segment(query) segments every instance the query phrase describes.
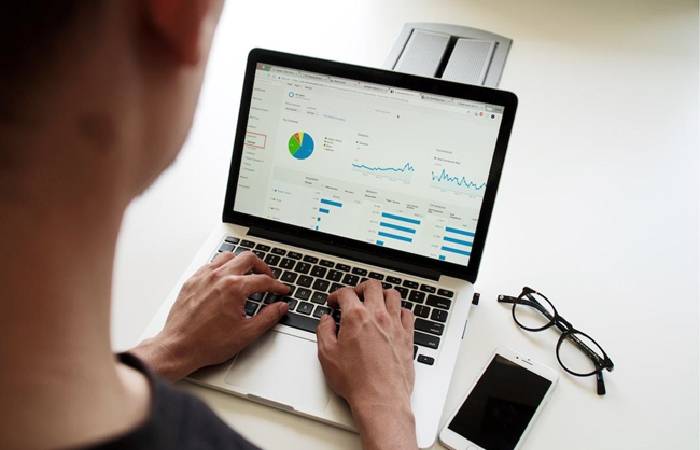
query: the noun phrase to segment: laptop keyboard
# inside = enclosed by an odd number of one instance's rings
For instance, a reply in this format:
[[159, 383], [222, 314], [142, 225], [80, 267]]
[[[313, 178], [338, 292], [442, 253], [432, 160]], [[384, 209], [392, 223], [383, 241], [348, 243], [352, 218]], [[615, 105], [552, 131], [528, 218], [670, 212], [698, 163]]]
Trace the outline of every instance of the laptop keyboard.
[[271, 293], [254, 293], [248, 299], [245, 305], [245, 311], [248, 316], [254, 316], [267, 304], [284, 301], [288, 304], [289, 313], [279, 322], [297, 329], [315, 333], [321, 316], [329, 313], [339, 326], [341, 314], [339, 309], [329, 307], [326, 300], [329, 293], [346, 286], [352, 287], [369, 279], [380, 280], [384, 289], [394, 288], [401, 295], [403, 307], [413, 311], [415, 316], [414, 351], [414, 359], [421, 363], [430, 365], [434, 364], [434, 358], [423, 354], [418, 355], [420, 347], [437, 350], [448, 318], [454, 292], [429, 284], [364, 268], [347, 263], [336, 262], [300, 252], [277, 247], [252, 240], [233, 237], [226, 237], [217, 252], [231, 252], [239, 254], [245, 251], [251, 251], [269, 266], [274, 276], [290, 288], [290, 292], [284, 296]]

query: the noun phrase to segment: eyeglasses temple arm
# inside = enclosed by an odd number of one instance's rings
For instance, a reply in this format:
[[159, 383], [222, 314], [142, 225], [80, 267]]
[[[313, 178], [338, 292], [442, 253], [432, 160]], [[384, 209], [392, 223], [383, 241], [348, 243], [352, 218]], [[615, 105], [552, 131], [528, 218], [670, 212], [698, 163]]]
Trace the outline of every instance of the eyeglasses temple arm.
[[597, 391], [598, 395], [605, 395], [606, 391], [604, 381], [602, 370], [598, 370], [596, 373], [597, 387]]
[[501, 303], [513, 304], [518, 302], [518, 297], [511, 296], [507, 295], [499, 295], [498, 298], [498, 302]]

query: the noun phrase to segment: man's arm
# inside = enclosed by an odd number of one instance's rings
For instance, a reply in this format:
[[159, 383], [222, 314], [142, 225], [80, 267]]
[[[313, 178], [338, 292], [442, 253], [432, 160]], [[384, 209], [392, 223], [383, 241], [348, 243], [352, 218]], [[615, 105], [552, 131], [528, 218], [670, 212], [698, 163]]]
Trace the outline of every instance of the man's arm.
[[401, 307], [400, 295], [394, 290], [383, 291], [380, 283], [371, 279], [353, 289], [345, 288], [331, 294], [328, 298], [328, 304], [341, 307], [341, 327], [337, 336], [335, 321], [329, 316], [323, 316], [317, 331], [319, 358], [330, 387], [348, 402], [362, 438], [364, 450], [387, 449], [417, 449], [415, 422], [410, 403], [415, 377], [413, 361], [413, 337], [414, 317], [410, 311]]
[[231, 358], [275, 325], [287, 311], [287, 304], [282, 302], [269, 305], [253, 318], [246, 318], [244, 307], [247, 297], [254, 292], [272, 292], [282, 294], [289, 292], [287, 286], [273, 278], [269, 267], [251, 252], [246, 252], [236, 256], [232, 253], [221, 253], [213, 262], [202, 267], [185, 283], [168, 316], [164, 329], [155, 337], [146, 340], [130, 351], [159, 375], [172, 381], [179, 380], [201, 367], [221, 363]]

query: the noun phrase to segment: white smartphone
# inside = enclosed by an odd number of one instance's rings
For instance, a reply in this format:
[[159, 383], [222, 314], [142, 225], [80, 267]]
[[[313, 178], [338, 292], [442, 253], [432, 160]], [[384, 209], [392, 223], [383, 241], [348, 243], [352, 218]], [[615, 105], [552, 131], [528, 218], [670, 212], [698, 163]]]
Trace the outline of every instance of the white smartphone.
[[514, 450], [518, 449], [535, 419], [549, 398], [558, 380], [558, 372], [507, 349], [497, 349], [457, 411], [450, 416], [446, 426], [439, 435], [440, 442], [452, 450]]

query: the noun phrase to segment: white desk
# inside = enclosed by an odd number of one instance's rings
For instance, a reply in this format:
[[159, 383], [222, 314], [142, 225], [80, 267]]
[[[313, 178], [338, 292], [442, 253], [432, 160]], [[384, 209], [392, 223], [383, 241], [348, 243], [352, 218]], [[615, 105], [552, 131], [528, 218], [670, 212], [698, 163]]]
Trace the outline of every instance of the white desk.
[[[446, 22], [487, 29], [515, 39], [500, 87], [518, 93], [520, 104], [477, 286], [483, 300], [473, 316], [450, 391], [448, 411], [454, 408], [495, 345], [509, 346], [556, 368], [556, 332], [525, 335], [517, 330], [507, 309], [495, 302], [497, 293], [516, 293], [526, 283], [548, 294], [563, 315], [593, 336], [609, 351], [617, 370], [606, 378], [608, 394], [601, 399], [594, 393], [594, 380], [562, 377], [560, 386], [527, 440], [524, 449], [698, 449], [698, 427], [698, 4], [692, 1], [533, 0], [469, 1], [408, 0], [294, 1], [257, 0], [253, 2], [229, 2], [219, 30], [193, 133], [179, 160], [128, 212], [119, 244], [115, 276], [114, 336], [116, 349], [132, 345], [220, 215], [247, 50], [260, 46], [379, 67], [405, 21]], [[224, 418], [259, 445], [269, 448], [342, 449], [360, 446], [356, 435], [210, 391], [188, 387], [208, 401]]]

